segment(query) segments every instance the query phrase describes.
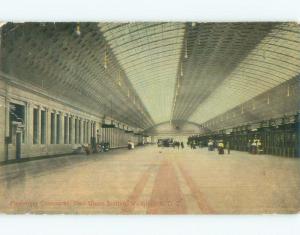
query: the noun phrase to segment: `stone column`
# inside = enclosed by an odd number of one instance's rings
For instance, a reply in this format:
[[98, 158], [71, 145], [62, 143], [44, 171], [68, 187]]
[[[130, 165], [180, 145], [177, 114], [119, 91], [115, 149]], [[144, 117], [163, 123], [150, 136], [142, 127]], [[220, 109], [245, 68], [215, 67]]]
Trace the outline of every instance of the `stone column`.
[[51, 118], [51, 111], [50, 113], [48, 108], [45, 108], [46, 121], [45, 124], [46, 125], [45, 128], [46, 132], [45, 130], [45, 142], [47, 145], [51, 143], [51, 133], [50, 135], [51, 129], [51, 124], [50, 126]]
[[71, 144], [74, 144], [75, 142], [75, 119], [74, 115], [71, 115], [71, 131], [72, 129], [71, 134], [72, 132], [71, 140]]
[[37, 133], [37, 140], [38, 138], [37, 144], [41, 144], [41, 107], [42, 106], [38, 105], [38, 118], [37, 123], [38, 121], [37, 130], [38, 128]]
[[81, 135], [80, 136], [80, 143], [83, 144], [84, 142], [84, 140], [83, 135], [84, 137], [84, 133], [83, 129], [84, 131], [83, 126], [83, 120], [81, 117], [80, 122], [81, 122], [80, 131]]
[[65, 134], [66, 139], [65, 143], [68, 144], [69, 144], [69, 115], [67, 114], [66, 113], [64, 119], [66, 118], [67, 121], [66, 122], [64, 121], [64, 125], [67, 125], [65, 126], [64, 126], [64, 130], [67, 131], [63, 134]]
[[56, 144], [56, 140], [57, 136], [56, 137], [57, 130], [56, 132], [57, 124], [57, 117], [56, 116], [57, 112], [55, 110], [53, 112], [54, 116], [54, 120], [53, 124], [54, 122], [53, 129], [53, 144]]
[[33, 143], [33, 108], [32, 104], [28, 102], [27, 104], [26, 102], [26, 112], [25, 110], [26, 116], [26, 132], [25, 137], [26, 135], [26, 140], [25, 140], [27, 144], [32, 145]]
[[9, 135], [9, 130], [10, 114], [10, 99], [8, 98], [6, 98], [5, 103], [5, 117], [6, 121], [5, 126], [5, 136], [8, 137]]
[[77, 140], [77, 144], [80, 143], [79, 134], [79, 119], [80, 118], [76, 117], [77, 122], [77, 126], [75, 126], [77, 134], [76, 138]]
[[86, 120], [84, 119], [82, 119], [82, 129], [83, 127], [82, 132], [82, 139], [83, 139], [82, 143], [85, 144], [86, 142]]
[[63, 144], [64, 142], [64, 114], [63, 112], [59, 112], [60, 117], [59, 120], [60, 124], [59, 122], [60, 129], [59, 134], [60, 134], [59, 139], [59, 144]]
[[70, 113], [68, 116], [68, 128], [69, 136], [68, 134], [69, 138], [69, 141], [68, 139], [69, 144], [73, 144], [73, 138], [74, 140], [73, 135], [74, 137], [73, 128], [73, 117]]

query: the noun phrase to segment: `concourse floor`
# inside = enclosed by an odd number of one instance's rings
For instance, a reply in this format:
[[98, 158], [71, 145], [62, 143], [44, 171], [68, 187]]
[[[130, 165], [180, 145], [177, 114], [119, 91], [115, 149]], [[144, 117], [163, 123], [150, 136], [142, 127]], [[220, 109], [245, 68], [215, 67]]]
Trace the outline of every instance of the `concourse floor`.
[[4, 165], [0, 165], [0, 213], [22, 213], [29, 212], [33, 213], [104, 214], [245, 214], [280, 213], [295, 213], [299, 211], [300, 205], [300, 159], [280, 157], [267, 155], [252, 155], [243, 152], [231, 151], [230, 155], [219, 155], [215, 152], [208, 152], [206, 148], [193, 150], [187, 149], [159, 148], [155, 146], [138, 147], [134, 150], [120, 149], [105, 153], [89, 155], [73, 155]]

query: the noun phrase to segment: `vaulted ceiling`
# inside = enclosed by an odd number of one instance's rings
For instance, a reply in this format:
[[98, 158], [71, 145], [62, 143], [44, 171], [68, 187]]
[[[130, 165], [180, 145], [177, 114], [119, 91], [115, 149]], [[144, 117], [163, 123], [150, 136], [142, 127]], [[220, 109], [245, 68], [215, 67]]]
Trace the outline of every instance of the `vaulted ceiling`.
[[50, 93], [72, 101], [79, 105], [124, 122], [145, 129], [166, 121], [175, 123], [192, 122], [201, 124], [215, 117], [300, 74], [300, 25], [295, 23], [204, 23], [158, 22], [152, 23], [44, 23], [7, 24], [2, 27], [2, 47], [1, 51], [2, 71], [46, 90]]
[[185, 29], [184, 23], [145, 23], [115, 24], [108, 23], [106, 24], [99, 24], [100, 29], [103, 33], [117, 59], [120, 63], [141, 99], [144, 103], [153, 119], [157, 123], [169, 120], [171, 115], [173, 98], [178, 66], [180, 62]]

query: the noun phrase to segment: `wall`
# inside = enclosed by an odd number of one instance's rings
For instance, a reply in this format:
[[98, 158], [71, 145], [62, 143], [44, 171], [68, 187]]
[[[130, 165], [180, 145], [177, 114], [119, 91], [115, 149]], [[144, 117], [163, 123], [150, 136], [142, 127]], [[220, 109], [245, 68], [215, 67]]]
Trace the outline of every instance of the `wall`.
[[281, 117], [285, 115], [289, 115], [296, 114], [300, 109], [300, 100], [299, 91], [300, 78], [298, 77], [293, 79], [276, 87], [233, 109], [208, 121], [202, 125], [206, 131], [211, 131], [223, 129], [233, 127], [240, 125], [244, 125], [274, 118]]
[[169, 122], [161, 123], [155, 126], [150, 129], [146, 130], [146, 133], [150, 135], [157, 136], [185, 136], [194, 134], [198, 134], [202, 129], [200, 126], [194, 123], [182, 121], [172, 121], [172, 123]]
[[[23, 88], [21, 84], [17, 85], [9, 83], [0, 77], [0, 162], [7, 160], [15, 159], [16, 155], [15, 151], [16, 147], [14, 142], [5, 145], [5, 136], [9, 136], [9, 106], [10, 102], [24, 105], [25, 109], [25, 129], [24, 142], [21, 146], [21, 158], [72, 153], [75, 148], [83, 144], [88, 144], [91, 142], [90, 137], [96, 137], [100, 141], [110, 142], [111, 148], [125, 147], [129, 139], [136, 143], [141, 142], [141, 137], [129, 133], [125, 133], [123, 124], [118, 128], [101, 128], [103, 118], [84, 111], [83, 107], [77, 108], [64, 103], [46, 94], [46, 92], [42, 94], [34, 90], [30, 90], [27, 86]], [[51, 143], [51, 113], [55, 113], [56, 115], [60, 115], [59, 138], [57, 143]], [[45, 133], [45, 143], [41, 144], [41, 113], [43, 110], [46, 114]], [[34, 135], [33, 109], [38, 109], [38, 114], [37, 135]], [[71, 138], [68, 132], [64, 133], [65, 128], [64, 117], [71, 118], [71, 122], [66, 125], [71, 124]], [[75, 120], [78, 119], [77, 130], [75, 130]], [[53, 131], [55, 142], [57, 139], [56, 133]], [[37, 141], [38, 142], [34, 143], [34, 136], [35, 136]], [[57, 124], [57, 119], [54, 123], [55, 127]], [[77, 132], [77, 138], [74, 137]], [[78, 125], [81, 121], [81, 126]], [[67, 141], [65, 143], [65, 137]]]
[[[0, 161], [3, 161], [5, 156], [5, 142], [4, 144], [5, 138], [5, 105], [5, 98], [2, 96], [0, 96]], [[1, 87], [1, 82], [0, 85]]]

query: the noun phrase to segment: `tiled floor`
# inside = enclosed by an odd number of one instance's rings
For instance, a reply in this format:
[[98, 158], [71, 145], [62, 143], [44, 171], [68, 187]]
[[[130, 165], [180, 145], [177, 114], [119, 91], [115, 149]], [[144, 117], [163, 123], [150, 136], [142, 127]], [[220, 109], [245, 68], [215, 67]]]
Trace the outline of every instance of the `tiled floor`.
[[27, 212], [40, 213], [76, 213], [89, 214], [93, 213], [118, 214], [228, 214], [294, 213], [300, 210], [300, 159], [261, 155], [251, 155], [247, 153], [232, 151], [230, 155], [219, 155], [215, 152], [208, 152], [206, 148], [193, 150], [189, 149], [180, 150], [153, 146], [137, 148], [131, 151], [126, 149], [114, 150], [110, 152], [88, 156], [82, 155], [74, 155], [0, 166], [0, 212], [21, 213]]

